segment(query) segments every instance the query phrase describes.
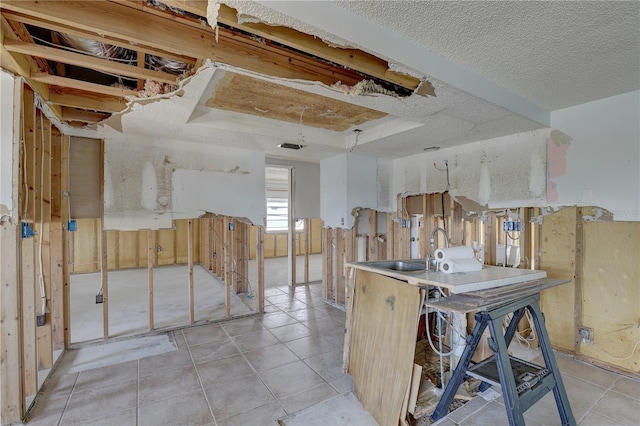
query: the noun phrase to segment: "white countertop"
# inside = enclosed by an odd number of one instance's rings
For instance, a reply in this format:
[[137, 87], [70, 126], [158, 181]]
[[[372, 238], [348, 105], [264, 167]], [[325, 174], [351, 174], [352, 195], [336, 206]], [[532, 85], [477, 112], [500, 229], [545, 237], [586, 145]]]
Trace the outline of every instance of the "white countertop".
[[[453, 294], [462, 293], [511, 285], [546, 278], [546, 271], [511, 268], [483, 265], [482, 271], [457, 273], [429, 272], [425, 271], [407, 272], [388, 269], [375, 266], [376, 261], [368, 262], [347, 263], [345, 266], [380, 274], [405, 281], [412, 285], [421, 286], [427, 285], [440, 287], [448, 289]], [[407, 261], [420, 261], [418, 258]]]

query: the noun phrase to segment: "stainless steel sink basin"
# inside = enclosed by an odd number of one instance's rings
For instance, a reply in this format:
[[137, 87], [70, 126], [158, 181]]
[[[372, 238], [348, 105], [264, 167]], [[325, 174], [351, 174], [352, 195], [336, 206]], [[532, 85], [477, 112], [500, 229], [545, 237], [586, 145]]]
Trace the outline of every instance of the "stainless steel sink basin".
[[417, 271], [422, 271], [426, 270], [426, 266], [425, 261], [413, 261], [393, 260], [388, 261], [384, 261], [370, 262], [371, 266], [379, 268], [400, 271], [408, 272]]

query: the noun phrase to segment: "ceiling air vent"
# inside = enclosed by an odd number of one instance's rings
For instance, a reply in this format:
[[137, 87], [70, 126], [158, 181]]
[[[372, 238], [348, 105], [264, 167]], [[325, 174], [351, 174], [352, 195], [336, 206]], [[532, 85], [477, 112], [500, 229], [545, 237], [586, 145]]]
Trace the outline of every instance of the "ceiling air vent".
[[297, 150], [301, 149], [305, 147], [304, 145], [289, 143], [282, 143], [276, 146], [280, 147], [278, 148], [283, 148], [288, 149]]

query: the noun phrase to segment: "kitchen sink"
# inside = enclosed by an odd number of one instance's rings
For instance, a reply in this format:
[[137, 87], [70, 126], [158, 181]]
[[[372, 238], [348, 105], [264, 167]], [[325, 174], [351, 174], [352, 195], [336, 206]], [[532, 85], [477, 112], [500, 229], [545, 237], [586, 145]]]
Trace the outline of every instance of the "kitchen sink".
[[418, 271], [422, 271], [426, 270], [426, 265], [424, 260], [421, 261], [417, 260], [413, 261], [397, 260], [391, 260], [387, 261], [380, 261], [368, 262], [369, 265], [373, 267], [392, 270], [408, 272]]

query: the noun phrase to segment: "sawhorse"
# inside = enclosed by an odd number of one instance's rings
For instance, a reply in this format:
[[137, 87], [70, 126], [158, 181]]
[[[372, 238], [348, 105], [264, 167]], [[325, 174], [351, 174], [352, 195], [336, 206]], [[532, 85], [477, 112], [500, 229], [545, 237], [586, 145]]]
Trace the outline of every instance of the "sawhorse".
[[[450, 406], [458, 389], [468, 372], [472, 357], [487, 326], [489, 327], [491, 337], [488, 346], [493, 350], [508, 419], [510, 425], [525, 426], [524, 412], [538, 401], [548, 392], [552, 390], [555, 398], [562, 425], [572, 426], [576, 425], [560, 373], [556, 363], [545, 325], [544, 317], [539, 306], [540, 294], [536, 293], [480, 312], [475, 314], [476, 323], [457, 366], [432, 416], [432, 420], [438, 420], [447, 415]], [[525, 314], [526, 310], [530, 311], [538, 337], [545, 364], [544, 368], [540, 367], [540, 372], [517, 386], [512, 366], [513, 358], [508, 355], [508, 347], [514, 337], [518, 324]], [[513, 316], [503, 336], [502, 332], [504, 317], [512, 312]]]

